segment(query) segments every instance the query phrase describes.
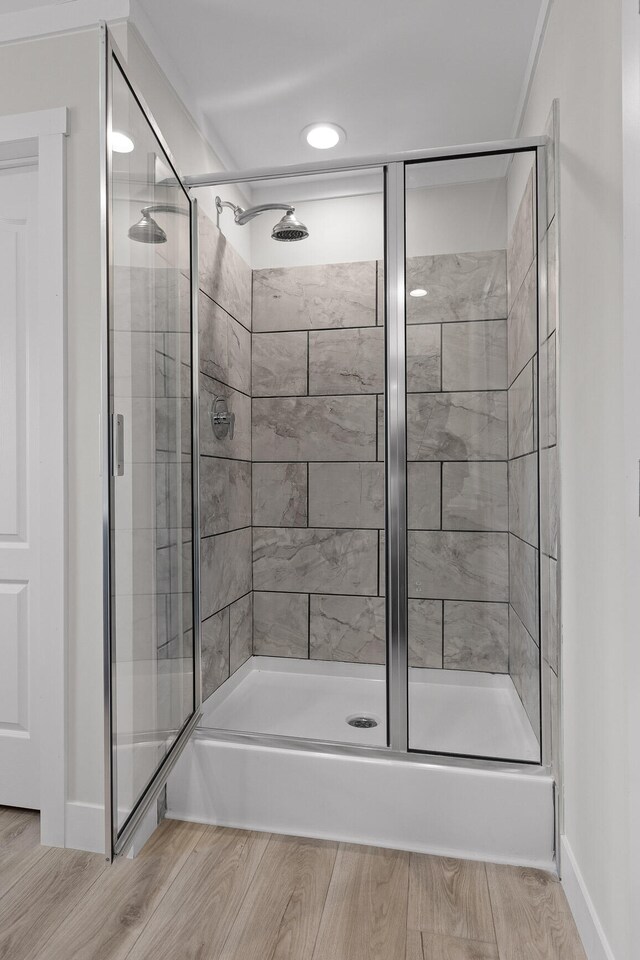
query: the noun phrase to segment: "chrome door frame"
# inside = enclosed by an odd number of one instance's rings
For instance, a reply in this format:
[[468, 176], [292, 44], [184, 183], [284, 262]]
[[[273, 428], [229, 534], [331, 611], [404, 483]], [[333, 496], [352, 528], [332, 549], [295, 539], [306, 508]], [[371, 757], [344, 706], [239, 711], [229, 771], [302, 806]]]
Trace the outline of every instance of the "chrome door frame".
[[[191, 195], [144, 97], [128, 75], [126, 60], [114, 40], [105, 22], [100, 22], [100, 196], [101, 218], [101, 356], [102, 431], [101, 446], [102, 490], [103, 632], [104, 762], [105, 853], [108, 860], [126, 851], [142, 820], [166, 783], [168, 777], [201, 718], [200, 553], [199, 518], [199, 429], [198, 278], [198, 201]], [[179, 183], [185, 191], [190, 205], [190, 268], [192, 421], [191, 452], [192, 477], [193, 681], [194, 707], [146, 788], [119, 831], [117, 821], [117, 775], [113, 758], [113, 725], [115, 710], [115, 692], [112, 680], [114, 665], [112, 594], [114, 556], [111, 547], [111, 485], [112, 463], [109, 386], [110, 382], [109, 334], [112, 305], [110, 301], [112, 250], [109, 208], [109, 186], [111, 175], [110, 133], [112, 124], [111, 77], [115, 61], [171, 165]]]

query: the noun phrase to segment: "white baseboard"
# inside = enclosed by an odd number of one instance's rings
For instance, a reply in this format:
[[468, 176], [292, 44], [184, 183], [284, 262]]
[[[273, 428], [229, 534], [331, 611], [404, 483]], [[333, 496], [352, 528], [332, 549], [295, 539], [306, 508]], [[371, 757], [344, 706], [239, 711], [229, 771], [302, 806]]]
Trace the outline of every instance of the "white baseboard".
[[609, 944], [567, 838], [563, 834], [561, 842], [562, 885], [564, 890], [584, 947], [588, 960], [616, 960]]
[[65, 810], [65, 847], [103, 854], [105, 853], [105, 830], [104, 807], [98, 804], [75, 802], [67, 802]]

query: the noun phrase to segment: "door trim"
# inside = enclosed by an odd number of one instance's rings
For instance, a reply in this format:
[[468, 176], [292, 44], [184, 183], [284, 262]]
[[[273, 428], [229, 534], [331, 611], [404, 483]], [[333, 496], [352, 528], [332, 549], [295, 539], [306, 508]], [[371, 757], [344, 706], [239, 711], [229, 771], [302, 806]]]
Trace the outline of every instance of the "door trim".
[[41, 576], [33, 631], [40, 639], [35, 668], [36, 703], [33, 716], [39, 740], [41, 843], [53, 846], [65, 846], [66, 761], [67, 495], [66, 458], [66, 351], [65, 231], [66, 205], [65, 139], [69, 132], [67, 108], [59, 108], [0, 117], [0, 150], [12, 142], [23, 142], [19, 159], [37, 160], [38, 200], [37, 296], [36, 303], [39, 347], [48, 361], [40, 367], [40, 396], [37, 414], [40, 437], [40, 462], [37, 467], [40, 478], [46, 477], [46, 483], [39, 483], [38, 501], [35, 507], [39, 514], [39, 567], [47, 576]]

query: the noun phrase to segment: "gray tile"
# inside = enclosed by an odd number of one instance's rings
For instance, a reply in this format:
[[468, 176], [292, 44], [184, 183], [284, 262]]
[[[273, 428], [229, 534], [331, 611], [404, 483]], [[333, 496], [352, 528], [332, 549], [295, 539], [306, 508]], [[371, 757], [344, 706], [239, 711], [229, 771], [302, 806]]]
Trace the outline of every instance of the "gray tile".
[[508, 468], [505, 462], [456, 462], [442, 464], [442, 529], [505, 531], [508, 527]]
[[531, 545], [512, 535], [509, 538], [509, 598], [512, 606], [530, 634], [537, 640], [538, 634], [538, 584], [537, 557], [538, 551]]
[[114, 530], [114, 534], [117, 553], [119, 560], [116, 571], [116, 591], [119, 596], [152, 593], [190, 592], [192, 585], [192, 566], [190, 530], [176, 529], [155, 529]]
[[440, 529], [441, 495], [441, 465], [436, 462], [409, 462], [407, 466], [408, 506], [408, 525], [410, 529]]
[[552, 446], [557, 442], [556, 391], [556, 336], [554, 332], [540, 348], [540, 440], [541, 446]]
[[538, 648], [515, 612], [511, 607], [509, 613], [509, 672], [530, 721], [536, 737], [540, 740], [540, 715], [539, 682], [540, 661]]
[[309, 463], [309, 524], [314, 527], [380, 528], [384, 526], [384, 464], [376, 462], [359, 463]]
[[508, 603], [462, 602], [444, 602], [444, 668], [449, 669], [456, 669], [502, 673], [507, 673], [509, 664], [508, 621]]
[[383, 598], [367, 597], [312, 595], [310, 599], [310, 655], [312, 659], [365, 663], [384, 663], [386, 658], [385, 621], [385, 602]]
[[201, 212], [198, 219], [199, 235], [199, 280], [201, 289], [223, 309], [247, 328], [251, 329], [251, 270], [217, 226], [206, 215]]
[[507, 534], [502, 533], [430, 531], [410, 531], [408, 539], [409, 571], [409, 596], [416, 598], [507, 601], [509, 593], [509, 579]]
[[201, 594], [202, 616], [207, 617], [248, 593], [251, 589], [251, 529], [244, 529], [209, 537], [203, 538], [201, 542]]
[[276, 528], [255, 528], [253, 538], [253, 582], [255, 590], [371, 595], [377, 593], [377, 531], [358, 530]]
[[508, 420], [509, 458], [512, 459], [531, 452], [535, 449], [534, 390], [534, 362], [532, 359], [518, 376], [508, 391]]
[[558, 553], [558, 535], [559, 521], [558, 498], [559, 494], [558, 485], [557, 452], [557, 446], [541, 450], [540, 461], [540, 516], [541, 548], [544, 553], [557, 559]]
[[439, 391], [441, 387], [441, 351], [442, 325], [435, 324], [417, 324], [408, 326], [406, 330], [406, 365], [407, 387], [408, 392], [424, 392]]
[[[247, 461], [251, 461], [251, 399], [244, 394], [234, 390], [224, 384], [205, 375], [200, 375], [200, 451], [202, 455], [215, 456]], [[235, 416], [234, 434], [221, 439], [214, 437], [211, 421], [211, 409], [215, 397], [223, 397], [227, 399], [229, 409]]]
[[549, 663], [556, 674], [558, 670], [558, 629], [557, 588], [557, 562], [542, 553], [540, 560], [541, 566], [541, 621], [543, 658]]
[[170, 641], [170, 595], [148, 594], [120, 595], [115, 606], [115, 623], [118, 646], [118, 661], [142, 660], [151, 661], [158, 650]]
[[199, 295], [199, 360], [201, 372], [247, 394], [251, 392], [251, 333], [201, 291]]
[[506, 319], [507, 313], [506, 274], [506, 253], [502, 250], [407, 258], [407, 291], [419, 286], [429, 291], [427, 296], [421, 298], [407, 297], [407, 323], [431, 323], [473, 320]]
[[277, 398], [253, 401], [253, 460], [321, 461], [328, 460], [352, 461], [376, 459], [376, 396]]
[[210, 696], [229, 676], [229, 608], [226, 608], [203, 621], [201, 627], [201, 654], [202, 688], [203, 700]]
[[230, 614], [230, 655], [229, 668], [232, 675], [252, 654], [253, 638], [253, 623], [252, 594], [250, 593], [234, 602], [229, 608]]
[[547, 324], [546, 335], [552, 333], [557, 328], [558, 304], [558, 250], [557, 219], [554, 219], [549, 228], [547, 236]]
[[507, 320], [486, 321], [447, 324], [442, 326], [442, 390], [501, 390], [507, 388]]
[[537, 344], [537, 264], [535, 260], [529, 270], [511, 309], [508, 320], [508, 381], [511, 385], [514, 380], [531, 358], [535, 355]]
[[408, 644], [409, 666], [421, 668], [441, 668], [443, 664], [442, 649], [442, 601], [438, 600], [418, 599], [408, 599]]
[[200, 457], [200, 506], [201, 536], [209, 536], [251, 525], [251, 463], [243, 461], [235, 461], [209, 457]]
[[[115, 330], [112, 335], [112, 379], [113, 395], [117, 398], [144, 397], [154, 397], [158, 395], [156, 374], [158, 363], [158, 353], [162, 350], [164, 335], [151, 332], [135, 332]], [[165, 396], [164, 385], [159, 395]]]
[[260, 526], [298, 527], [307, 525], [307, 463], [253, 463], [253, 525]]
[[533, 453], [511, 461], [509, 465], [509, 527], [510, 531], [533, 546], [538, 546], [538, 463], [537, 454]]
[[507, 456], [507, 395], [505, 391], [495, 392], [470, 392], [431, 394], [410, 394], [407, 398], [408, 440], [408, 460], [505, 460]]
[[352, 394], [369, 394], [384, 391], [384, 331], [380, 328], [349, 329], [314, 331], [309, 334], [309, 393], [313, 395]]
[[183, 276], [178, 269], [150, 267], [132, 267], [115, 265], [113, 269], [113, 330], [158, 332], [177, 331], [188, 332], [190, 327], [190, 286], [188, 278]]
[[254, 592], [254, 621], [253, 652], [257, 656], [296, 657], [306, 659], [308, 655], [308, 607], [309, 599], [307, 594]]
[[155, 392], [157, 396], [191, 398], [192, 388], [191, 343], [189, 333], [166, 333], [156, 335], [156, 363]]
[[534, 218], [534, 199], [533, 170], [529, 175], [513, 226], [507, 255], [508, 301], [510, 309], [527, 274], [535, 255]]
[[253, 334], [252, 397], [258, 397], [303, 395], [307, 394], [307, 334], [303, 332], [286, 332], [284, 333], [271, 333]]
[[298, 330], [362, 326], [373, 326], [376, 322], [376, 269], [374, 261], [269, 269], [253, 271], [253, 322], [255, 331]]

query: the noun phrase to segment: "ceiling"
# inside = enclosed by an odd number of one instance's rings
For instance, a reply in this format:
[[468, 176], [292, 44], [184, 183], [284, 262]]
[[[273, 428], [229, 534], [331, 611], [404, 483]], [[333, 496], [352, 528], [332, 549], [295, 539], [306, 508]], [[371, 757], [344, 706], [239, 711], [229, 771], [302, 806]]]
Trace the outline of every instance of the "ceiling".
[[[159, 38], [236, 169], [372, 154], [513, 137], [542, 0], [315, 0], [149, 0], [138, 0]], [[346, 142], [327, 152], [311, 149], [299, 136], [303, 127], [317, 120], [333, 121], [347, 130]]]
[[[225, 165], [239, 169], [335, 159], [513, 137], [533, 51], [538, 41], [540, 12], [547, 0], [265, 0], [130, 0], [131, 13], [140, 8], [162, 50], [161, 62], [189, 93], [189, 106], [204, 122]], [[300, 133], [307, 124], [322, 120], [335, 122], [346, 130], [347, 140], [331, 151], [316, 151], [305, 143]], [[0, 13], [25, 11], [33, 6], [74, 5], [73, 0], [0, 0]]]

